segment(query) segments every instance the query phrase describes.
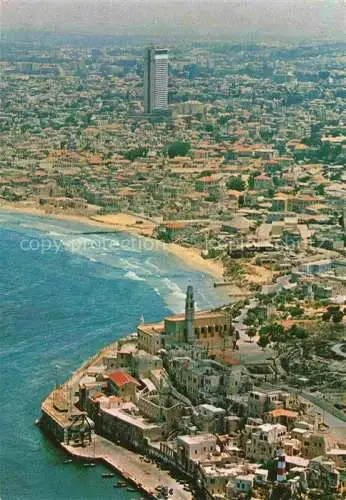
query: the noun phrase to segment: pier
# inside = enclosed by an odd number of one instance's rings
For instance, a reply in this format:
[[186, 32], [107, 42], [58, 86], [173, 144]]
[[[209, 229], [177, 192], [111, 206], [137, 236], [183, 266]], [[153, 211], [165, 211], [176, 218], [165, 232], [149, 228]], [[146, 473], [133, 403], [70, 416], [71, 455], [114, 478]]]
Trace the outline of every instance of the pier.
[[173, 489], [173, 495], [169, 496], [173, 500], [193, 500], [192, 493], [183, 489], [183, 485], [171, 476], [168, 471], [162, 470], [154, 463], [141, 460], [140, 455], [116, 444], [98, 435], [93, 435], [93, 442], [85, 447], [68, 445], [61, 443], [62, 448], [77, 459], [82, 460], [96, 462], [102, 462], [109, 466], [119, 473], [124, 479], [128, 481], [150, 498], [154, 499], [158, 498], [158, 492], [154, 489], [159, 485], [163, 485]]

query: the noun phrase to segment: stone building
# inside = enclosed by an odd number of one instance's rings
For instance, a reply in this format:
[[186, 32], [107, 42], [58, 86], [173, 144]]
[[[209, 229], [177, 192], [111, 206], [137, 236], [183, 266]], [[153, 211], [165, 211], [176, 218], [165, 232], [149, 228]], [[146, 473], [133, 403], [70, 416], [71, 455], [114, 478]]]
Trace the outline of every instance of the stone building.
[[280, 442], [285, 436], [287, 432], [287, 428], [285, 426], [278, 424], [273, 425], [266, 423], [258, 426], [250, 436], [246, 444], [246, 456], [258, 462], [269, 460], [274, 458], [277, 450], [280, 446]]
[[167, 368], [170, 376], [173, 381], [176, 388], [189, 398], [192, 402], [196, 404], [217, 398], [226, 393], [227, 387], [224, 383], [228, 368], [213, 360], [194, 360], [186, 356], [173, 358]]
[[340, 480], [340, 473], [337, 469], [334, 462], [328, 458], [326, 458], [321, 455], [314, 458], [310, 461], [307, 473], [308, 482], [310, 487], [322, 489], [322, 491], [337, 492], [341, 490], [344, 486]]
[[328, 439], [326, 435], [314, 433], [309, 433], [304, 436], [302, 443], [302, 456], [305, 458], [311, 459], [317, 456], [325, 455], [329, 447], [328, 444]]
[[283, 404], [280, 399], [280, 391], [276, 391], [264, 392], [254, 390], [249, 393], [248, 402], [248, 409], [247, 409], [249, 417], [260, 417], [266, 412], [270, 410], [283, 407]]
[[204, 434], [195, 435], [179, 436], [177, 439], [178, 449], [181, 456], [189, 460], [203, 460], [208, 459], [209, 456], [216, 451], [216, 437], [211, 434]]
[[204, 345], [208, 350], [211, 353], [230, 347], [233, 334], [233, 330], [230, 318], [227, 314], [221, 311], [195, 311], [194, 295], [192, 286], [189, 286], [187, 290], [185, 309], [185, 313], [176, 314], [165, 318], [164, 322], [152, 324], [142, 324], [138, 326], [138, 347], [152, 354], [157, 354], [163, 348], [167, 348], [174, 345], [178, 345], [184, 343]]
[[141, 395], [138, 399], [138, 407], [143, 415], [150, 419], [151, 421], [159, 423], [165, 423], [166, 427], [166, 430], [170, 430], [177, 424], [184, 413], [184, 405], [179, 401], [170, 396], [156, 395]]
[[209, 432], [217, 434], [222, 434], [225, 429], [225, 420], [226, 410], [209, 404], [203, 404], [196, 407], [198, 414], [195, 418], [197, 426], [205, 432]]

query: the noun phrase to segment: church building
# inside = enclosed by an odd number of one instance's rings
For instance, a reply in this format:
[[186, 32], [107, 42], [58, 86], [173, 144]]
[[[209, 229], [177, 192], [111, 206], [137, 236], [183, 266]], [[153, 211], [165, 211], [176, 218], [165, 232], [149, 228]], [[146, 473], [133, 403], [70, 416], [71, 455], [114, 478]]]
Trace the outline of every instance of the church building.
[[185, 304], [185, 313], [176, 314], [165, 318], [163, 322], [151, 324], [140, 324], [137, 329], [138, 335], [138, 347], [152, 354], [156, 354], [162, 349], [179, 344], [200, 344], [207, 348], [210, 354], [231, 346], [233, 330], [230, 318], [225, 312], [219, 311], [195, 311], [195, 307], [193, 287], [188, 285]]

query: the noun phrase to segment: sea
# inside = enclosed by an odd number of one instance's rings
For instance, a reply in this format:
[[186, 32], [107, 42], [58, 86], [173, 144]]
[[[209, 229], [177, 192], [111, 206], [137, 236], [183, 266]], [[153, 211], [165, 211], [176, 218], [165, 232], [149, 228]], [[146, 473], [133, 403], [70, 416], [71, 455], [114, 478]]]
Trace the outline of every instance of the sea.
[[188, 268], [182, 260], [167, 252], [159, 242], [123, 233], [100, 233], [103, 228], [69, 221], [0, 210], [0, 422], [0, 500], [78, 500], [139, 499], [141, 494], [113, 488], [114, 481], [102, 479], [101, 474], [107, 470], [102, 464], [89, 469], [78, 463], [65, 464], [66, 454], [43, 435], [33, 422], [40, 416], [40, 404], [55, 385], [63, 382], [89, 357], [105, 345], [136, 330], [139, 321], [151, 322], [158, 321], [170, 313], [183, 311], [186, 286], [194, 285], [197, 310], [226, 304], [227, 299], [220, 289], [214, 289], [212, 276]]

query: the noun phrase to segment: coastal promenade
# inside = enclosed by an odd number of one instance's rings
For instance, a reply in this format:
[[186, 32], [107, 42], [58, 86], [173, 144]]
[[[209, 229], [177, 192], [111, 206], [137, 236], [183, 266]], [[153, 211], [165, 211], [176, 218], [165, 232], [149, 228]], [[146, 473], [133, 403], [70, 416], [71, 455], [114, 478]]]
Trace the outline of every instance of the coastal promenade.
[[79, 459], [84, 459], [94, 461], [102, 461], [107, 464], [118, 472], [126, 479], [147, 494], [152, 498], [158, 498], [155, 487], [159, 485], [167, 486], [173, 489], [173, 494], [169, 497], [174, 500], [192, 500], [194, 496], [189, 492], [184, 490], [182, 485], [169, 475], [168, 471], [163, 471], [154, 463], [147, 463], [141, 460], [139, 455], [127, 449], [117, 445], [100, 436], [96, 435], [92, 444], [82, 447], [76, 447], [61, 443], [61, 446], [69, 453]]

